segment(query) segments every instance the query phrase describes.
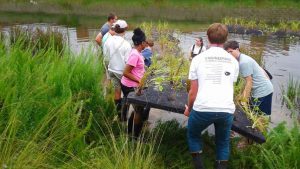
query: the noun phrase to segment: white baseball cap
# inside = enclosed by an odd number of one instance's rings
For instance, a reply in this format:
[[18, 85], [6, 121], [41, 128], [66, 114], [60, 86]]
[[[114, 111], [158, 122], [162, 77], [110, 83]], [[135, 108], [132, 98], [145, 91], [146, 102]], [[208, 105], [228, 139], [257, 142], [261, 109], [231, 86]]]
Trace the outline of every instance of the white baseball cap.
[[120, 27], [120, 28], [124, 29], [122, 28], [127, 28], [128, 26], [126, 21], [124, 20], [118, 20], [113, 24], [112, 28], [113, 26], [113, 28], [117, 25], [121, 26]]

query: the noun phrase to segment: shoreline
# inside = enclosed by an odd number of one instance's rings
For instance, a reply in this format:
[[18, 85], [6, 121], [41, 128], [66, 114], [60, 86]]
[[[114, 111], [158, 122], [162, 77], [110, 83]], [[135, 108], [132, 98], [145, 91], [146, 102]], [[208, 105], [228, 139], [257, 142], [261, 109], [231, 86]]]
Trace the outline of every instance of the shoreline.
[[[8, 2], [4, 3], [0, 3], [0, 12], [12, 12], [17, 13], [46, 14], [69, 15], [92, 17], [106, 17], [107, 13], [114, 12], [121, 18], [150, 18], [156, 20], [167, 20], [180, 21], [211, 22], [222, 21], [220, 20], [226, 16], [231, 17], [251, 17], [259, 19], [263, 19], [272, 22], [282, 20], [298, 20], [300, 17], [300, 10], [295, 8], [278, 8], [280, 7], [272, 8], [256, 8], [252, 7], [234, 8], [230, 8], [225, 6], [215, 5], [208, 6], [180, 7], [174, 5], [172, 6], [160, 6], [153, 4], [143, 6], [139, 5], [117, 5], [105, 3], [101, 3], [93, 5], [80, 5], [75, 3], [73, 4], [68, 3], [64, 4], [42, 3], [15, 3]], [[217, 13], [213, 11], [219, 11]]]

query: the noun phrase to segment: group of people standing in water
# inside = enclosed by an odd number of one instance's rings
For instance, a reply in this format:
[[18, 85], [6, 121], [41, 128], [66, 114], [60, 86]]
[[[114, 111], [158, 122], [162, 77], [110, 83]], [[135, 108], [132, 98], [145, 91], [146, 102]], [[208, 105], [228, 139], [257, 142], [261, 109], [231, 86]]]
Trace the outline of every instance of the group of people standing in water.
[[[211, 24], [206, 33], [209, 44], [207, 49], [201, 37], [197, 38], [195, 43], [190, 50], [190, 58], [191, 62], [188, 79], [190, 80], [191, 84], [188, 96], [188, 101], [184, 113], [188, 118], [187, 134], [189, 150], [193, 159], [193, 164], [196, 169], [201, 169], [205, 168], [202, 161], [202, 143], [201, 134], [209, 125], [214, 124], [215, 130], [216, 158], [215, 169], [227, 169], [230, 150], [229, 146], [230, 142], [230, 132], [233, 120], [233, 115], [235, 111], [234, 94], [234, 84], [237, 80], [239, 74], [245, 79], [246, 83], [240, 99], [242, 106], [258, 107], [265, 115], [270, 115], [271, 111], [273, 88], [271, 81], [264, 69], [259, 66], [251, 57], [241, 53], [238, 42], [234, 41], [227, 41], [228, 31], [225, 25], [218, 23]], [[126, 21], [122, 20], [117, 20], [117, 15], [111, 14], [108, 17], [108, 22], [104, 24], [96, 38], [96, 42], [101, 45], [107, 70], [107, 78], [111, 80], [115, 90], [115, 103], [121, 121], [127, 121], [127, 115], [128, 107], [125, 100], [129, 93], [140, 87], [140, 83], [145, 71], [145, 66], [150, 66], [151, 62], [152, 50], [146, 52], [150, 57], [144, 57], [142, 54], [147, 46], [153, 46], [153, 41], [148, 42], [144, 32], [139, 28], [134, 29], [132, 38], [133, 46], [123, 37], [128, 28]], [[132, 133], [136, 139], [140, 134], [145, 116], [149, 111], [138, 105], [134, 105], [134, 111], [128, 121], [128, 133]], [[123, 103], [121, 99], [121, 93], [123, 93]]]

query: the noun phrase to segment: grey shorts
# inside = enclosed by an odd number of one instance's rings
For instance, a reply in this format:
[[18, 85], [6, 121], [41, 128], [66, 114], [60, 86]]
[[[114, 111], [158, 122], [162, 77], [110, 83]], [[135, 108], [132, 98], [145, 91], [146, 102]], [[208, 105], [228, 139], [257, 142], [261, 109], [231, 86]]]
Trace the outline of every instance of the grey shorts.
[[121, 89], [121, 82], [122, 74], [115, 73], [110, 71], [107, 72], [109, 72], [109, 76], [112, 83], [115, 89]]

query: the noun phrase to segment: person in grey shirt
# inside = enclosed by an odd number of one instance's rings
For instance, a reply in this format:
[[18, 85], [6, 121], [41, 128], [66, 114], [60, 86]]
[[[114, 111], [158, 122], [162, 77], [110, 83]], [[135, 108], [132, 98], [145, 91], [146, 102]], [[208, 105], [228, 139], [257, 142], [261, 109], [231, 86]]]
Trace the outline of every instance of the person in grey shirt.
[[107, 32], [109, 32], [109, 31], [112, 26], [114, 22], [115, 23], [117, 19], [117, 16], [115, 14], [111, 13], [110, 13], [107, 18], [107, 22], [104, 24], [103, 25], [100, 30], [100, 31], [96, 37], [95, 40], [99, 46], [101, 46], [102, 40], [102, 39]]
[[[246, 81], [246, 83], [242, 94], [241, 103], [243, 106], [249, 101], [251, 109], [258, 107], [261, 111], [267, 115], [271, 115], [272, 100], [273, 90], [273, 86], [267, 74], [263, 68], [251, 57], [241, 53], [239, 49], [239, 45], [237, 41], [229, 41], [224, 44], [224, 49], [228, 52], [234, 57], [238, 60], [240, 69], [240, 74]], [[251, 93], [251, 98], [249, 97]]]

